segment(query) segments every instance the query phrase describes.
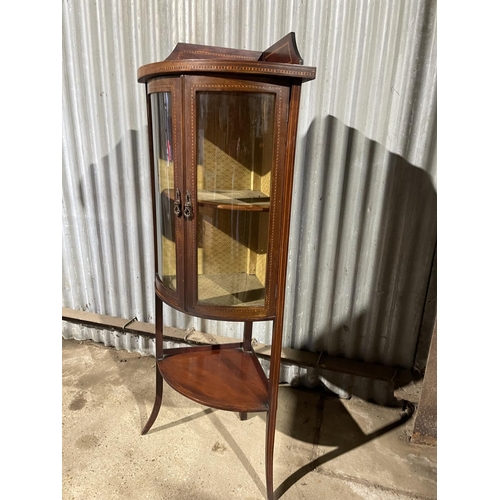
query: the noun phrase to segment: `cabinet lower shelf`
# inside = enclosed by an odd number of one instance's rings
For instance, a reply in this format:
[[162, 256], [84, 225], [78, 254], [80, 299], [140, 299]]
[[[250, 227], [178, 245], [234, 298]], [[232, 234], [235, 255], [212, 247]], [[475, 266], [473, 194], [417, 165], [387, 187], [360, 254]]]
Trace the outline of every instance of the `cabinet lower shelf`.
[[259, 412], [268, 410], [268, 382], [254, 352], [250, 351], [245, 351], [241, 348], [224, 348], [224, 346], [201, 346], [203, 347], [178, 348], [179, 353], [175, 353], [175, 349], [166, 357], [158, 363], [158, 368], [164, 379], [173, 389], [185, 396], [206, 406], [218, 409], [237, 412]]
[[264, 306], [265, 302], [265, 287], [256, 276], [244, 273], [236, 273], [232, 274], [214, 274], [210, 275], [198, 274], [198, 301], [202, 304], [233, 307], [240, 306]]

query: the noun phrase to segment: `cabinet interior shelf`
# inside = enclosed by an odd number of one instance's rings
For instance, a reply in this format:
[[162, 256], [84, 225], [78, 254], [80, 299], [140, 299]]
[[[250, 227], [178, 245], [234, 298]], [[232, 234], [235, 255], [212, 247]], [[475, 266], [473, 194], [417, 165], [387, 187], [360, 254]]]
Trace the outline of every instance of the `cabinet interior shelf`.
[[[198, 190], [197, 197], [197, 203], [201, 206], [223, 210], [253, 211], [258, 212], [269, 212], [270, 202], [270, 197], [260, 191], [252, 190], [218, 190], [214, 191], [202, 190]], [[173, 189], [163, 190], [163, 194], [172, 200], [176, 197]]]
[[218, 209], [238, 210], [257, 211], [269, 211], [270, 201], [270, 197], [259, 191], [251, 190], [225, 190], [209, 191], [199, 190], [197, 196], [199, 205], [212, 206]]
[[242, 343], [230, 345], [233, 347], [219, 345], [169, 349], [165, 358], [158, 362], [158, 368], [163, 377], [171, 387], [188, 398], [206, 406], [218, 409], [236, 412], [259, 412], [268, 410], [268, 383], [261, 366], [254, 352], [243, 350]]

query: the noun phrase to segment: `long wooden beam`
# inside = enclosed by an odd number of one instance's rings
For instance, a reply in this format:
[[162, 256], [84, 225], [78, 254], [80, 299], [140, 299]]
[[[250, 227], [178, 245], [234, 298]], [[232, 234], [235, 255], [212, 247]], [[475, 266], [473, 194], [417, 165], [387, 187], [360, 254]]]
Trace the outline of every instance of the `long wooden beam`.
[[[373, 363], [349, 360], [332, 356], [322, 353], [316, 353], [283, 347], [281, 355], [282, 362], [304, 367], [315, 368], [387, 382], [391, 382], [397, 385], [404, 385], [410, 382], [413, 378], [409, 371]], [[98, 328], [108, 329], [145, 336], [154, 339], [155, 324], [138, 321], [134, 318], [130, 319], [122, 318], [66, 308], [62, 308], [62, 320], [73, 323], [82, 324]], [[204, 344], [217, 344], [234, 343], [236, 339], [195, 331], [191, 331], [165, 326], [163, 335], [165, 340], [187, 343]], [[253, 341], [252, 346], [257, 356], [266, 359], [270, 358], [272, 346]]]

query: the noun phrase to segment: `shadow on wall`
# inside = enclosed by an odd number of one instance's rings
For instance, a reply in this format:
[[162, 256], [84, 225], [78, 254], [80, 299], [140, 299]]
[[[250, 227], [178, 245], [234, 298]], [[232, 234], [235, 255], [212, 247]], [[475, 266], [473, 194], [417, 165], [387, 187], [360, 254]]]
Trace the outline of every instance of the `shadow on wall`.
[[[293, 263], [289, 266], [285, 343], [292, 348], [324, 353], [334, 356], [407, 369], [413, 368], [417, 359], [423, 360], [417, 368], [423, 368], [428, 353], [436, 309], [435, 251], [436, 247], [436, 193], [430, 177], [423, 168], [416, 167], [332, 116], [312, 122], [297, 158], [291, 250]], [[153, 322], [154, 271], [151, 222], [149, 169], [139, 169], [140, 133], [131, 129], [110, 154], [91, 166], [80, 179], [79, 198], [88, 232], [94, 232], [96, 238], [89, 238], [91, 279], [93, 303], [81, 306], [94, 312]], [[390, 386], [377, 380], [369, 382], [351, 375], [323, 371], [319, 368], [297, 376], [297, 382], [310, 387], [319, 381], [339, 395], [347, 397], [352, 393], [366, 399], [377, 392], [376, 401], [385, 404], [391, 399]], [[190, 319], [178, 313], [178, 328]]]
[[87, 243], [91, 250], [89, 267], [92, 271], [91, 280], [93, 287], [89, 294], [94, 297], [95, 303], [86, 308], [98, 313], [127, 317], [136, 317], [141, 321], [152, 322], [154, 317], [153, 308], [153, 298], [147, 301], [149, 293], [154, 290], [154, 264], [151, 255], [153, 242], [148, 240], [148, 235], [144, 228], [152, 225], [151, 213], [149, 193], [150, 188], [149, 169], [145, 172], [136, 167], [141, 164], [139, 134], [138, 130], [129, 130], [112, 152], [102, 158], [99, 162], [91, 164], [88, 170], [80, 177], [79, 188], [79, 201], [84, 214], [87, 232], [94, 233], [96, 242], [91, 237]]
[[[84, 227], [79, 236], [81, 244], [88, 248], [88, 259], [82, 272], [90, 274], [78, 283], [79, 294], [86, 297], [85, 302], [74, 307], [97, 313], [139, 320], [150, 323], [154, 323], [154, 249], [150, 171], [147, 144], [147, 127], [142, 130], [128, 130], [111, 152], [92, 164], [79, 177], [78, 192], [66, 194], [79, 200], [78, 220], [74, 223]], [[174, 327], [185, 328], [192, 324], [191, 317], [172, 309], [172, 315], [175, 319]], [[110, 338], [112, 333], [104, 332], [105, 338]], [[68, 247], [75, 243], [68, 241]]]
[[[436, 220], [436, 191], [427, 171], [414, 165], [332, 116], [328, 116], [324, 121], [314, 120], [306, 135], [303, 154], [296, 166], [295, 185], [301, 186], [294, 200], [295, 235], [299, 234], [298, 247], [292, 248], [292, 263], [296, 261], [296, 269], [289, 270], [287, 303], [291, 305], [287, 317], [288, 335], [293, 348], [326, 353], [333, 356], [406, 369], [422, 369], [428, 354], [436, 310], [435, 252], [437, 239]], [[365, 383], [350, 376], [317, 370], [316, 374], [321, 382], [338, 394], [345, 392], [363, 397], [373, 391]]]

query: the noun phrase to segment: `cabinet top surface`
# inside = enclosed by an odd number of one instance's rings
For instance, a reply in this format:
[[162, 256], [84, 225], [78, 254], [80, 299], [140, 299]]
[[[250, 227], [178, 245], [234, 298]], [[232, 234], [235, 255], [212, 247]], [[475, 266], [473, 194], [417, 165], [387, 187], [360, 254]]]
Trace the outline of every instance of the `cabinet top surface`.
[[226, 73], [292, 78], [307, 81], [315, 78], [316, 68], [302, 65], [303, 61], [297, 49], [294, 33], [290, 33], [262, 52], [184, 43], [178, 43], [173, 51], [164, 61], [148, 64], [140, 67], [137, 74], [139, 83], [146, 83], [149, 79], [161, 76], [176, 75], [188, 73]]

